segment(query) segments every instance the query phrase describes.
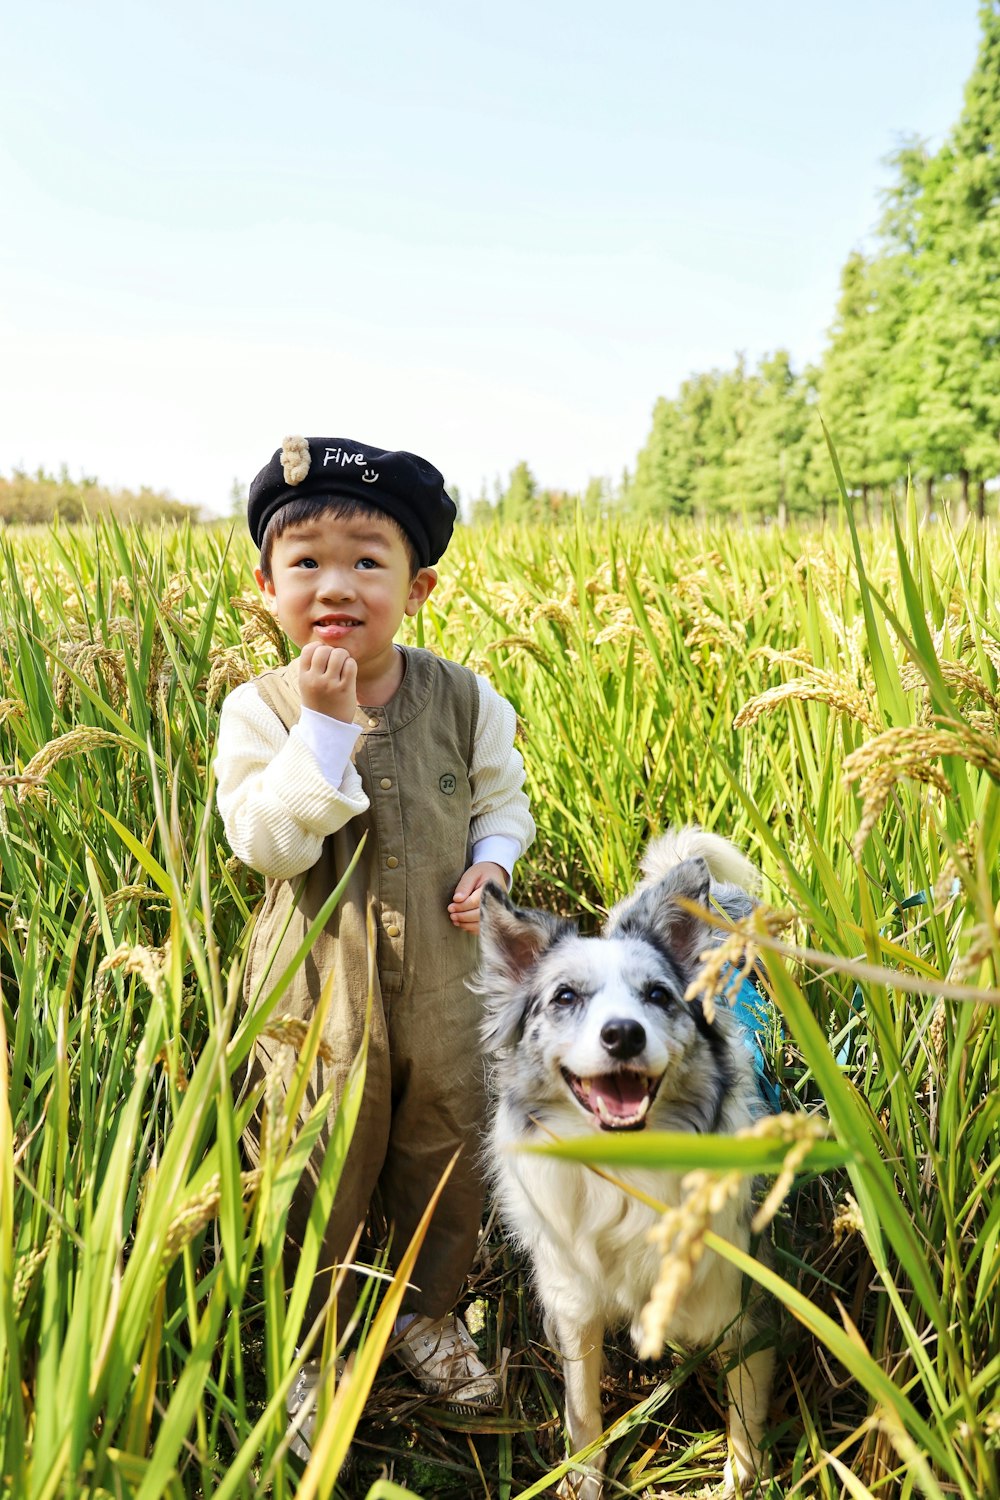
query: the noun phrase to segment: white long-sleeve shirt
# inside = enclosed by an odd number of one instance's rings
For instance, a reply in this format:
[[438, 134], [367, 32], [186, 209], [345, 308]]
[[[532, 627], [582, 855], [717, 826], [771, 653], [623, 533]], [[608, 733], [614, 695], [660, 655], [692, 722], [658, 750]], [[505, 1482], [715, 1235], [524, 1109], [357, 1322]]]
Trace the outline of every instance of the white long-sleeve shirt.
[[[250, 681], [236, 688], [222, 703], [215, 764], [218, 802], [230, 846], [239, 859], [266, 876], [287, 880], [309, 869], [317, 862], [325, 838], [369, 806], [351, 755], [362, 728], [303, 708], [299, 722], [288, 732]], [[470, 832], [473, 862], [492, 861], [512, 874], [515, 862], [533, 840], [535, 828], [523, 788], [523, 759], [514, 746], [516, 719], [512, 706], [479, 676], [479, 711], [469, 775], [473, 798]]]

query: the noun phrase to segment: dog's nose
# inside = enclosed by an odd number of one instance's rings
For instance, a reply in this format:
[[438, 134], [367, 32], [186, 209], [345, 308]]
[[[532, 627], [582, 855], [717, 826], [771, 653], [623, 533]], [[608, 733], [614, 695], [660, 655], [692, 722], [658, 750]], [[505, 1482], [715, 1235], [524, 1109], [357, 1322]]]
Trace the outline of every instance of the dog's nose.
[[614, 1019], [605, 1023], [601, 1030], [601, 1041], [609, 1054], [619, 1060], [627, 1060], [636, 1056], [645, 1046], [646, 1036], [643, 1026], [637, 1021], [630, 1019]]

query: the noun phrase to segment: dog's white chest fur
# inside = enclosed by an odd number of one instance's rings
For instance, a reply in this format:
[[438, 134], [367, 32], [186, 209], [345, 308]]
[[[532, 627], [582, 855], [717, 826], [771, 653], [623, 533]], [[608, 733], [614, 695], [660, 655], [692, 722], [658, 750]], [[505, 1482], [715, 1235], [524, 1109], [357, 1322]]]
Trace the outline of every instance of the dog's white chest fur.
[[[622, 1190], [619, 1183], [671, 1208], [680, 1201], [680, 1175], [659, 1170], [608, 1173], [618, 1179], [613, 1184], [578, 1164], [531, 1156], [515, 1149], [526, 1142], [523, 1135], [508, 1141], [496, 1169], [495, 1191], [504, 1221], [518, 1243], [529, 1253], [542, 1304], [572, 1308], [584, 1322], [598, 1312], [606, 1327], [629, 1326], [637, 1342], [637, 1320], [659, 1276], [662, 1252], [650, 1236], [660, 1217], [648, 1204]], [[734, 1290], [738, 1297], [738, 1277], [727, 1264], [708, 1251], [695, 1268], [691, 1290], [666, 1333], [670, 1341], [699, 1347], [714, 1342], [732, 1318]], [[725, 1238], [745, 1246], [746, 1232], [738, 1221], [738, 1207], [732, 1204], [712, 1226]], [[494, 1135], [494, 1147], [500, 1145], [500, 1129]]]

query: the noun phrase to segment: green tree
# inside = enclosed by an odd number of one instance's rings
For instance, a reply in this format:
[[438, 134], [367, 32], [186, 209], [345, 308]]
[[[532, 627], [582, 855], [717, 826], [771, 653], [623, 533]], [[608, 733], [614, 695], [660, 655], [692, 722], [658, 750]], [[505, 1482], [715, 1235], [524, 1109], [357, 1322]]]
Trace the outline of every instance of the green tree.
[[[861, 492], [867, 507], [869, 489], [885, 478], [877, 450], [874, 423], [878, 386], [883, 379], [887, 352], [882, 340], [877, 304], [877, 276], [873, 262], [856, 250], [849, 256], [841, 274], [840, 298], [817, 380], [818, 410], [833, 440], [848, 489]], [[822, 498], [835, 494], [835, 479], [825, 440], [817, 422], [813, 435], [812, 467]]]
[[868, 332], [869, 348], [878, 364], [868, 403], [872, 461], [871, 481], [887, 488], [906, 480], [908, 472], [924, 478], [929, 506], [936, 465], [920, 415], [921, 372], [918, 347], [906, 337], [927, 275], [926, 236], [924, 224], [925, 194], [929, 158], [923, 143], [911, 138], [888, 159], [897, 178], [883, 196], [883, 213], [880, 225], [882, 245], [870, 268], [871, 295]]
[[629, 507], [635, 514], [646, 517], [657, 517], [688, 512], [690, 508], [697, 434], [691, 430], [690, 414], [684, 410], [683, 393], [677, 400], [659, 397], [654, 406], [651, 431], [646, 443], [638, 454], [635, 475], [630, 488]]
[[733, 470], [734, 460], [747, 425], [751, 396], [744, 356], [740, 354], [733, 369], [695, 377], [687, 383], [685, 398], [697, 426], [697, 442], [693, 455], [692, 511], [698, 515], [728, 514], [740, 509], [741, 501]]
[[479, 493], [471, 500], [469, 520], [471, 525], [478, 525], [487, 524], [494, 519], [497, 513], [495, 503], [489, 498], [485, 476], [481, 484]]
[[810, 413], [807, 404], [807, 381], [794, 372], [788, 351], [780, 350], [762, 360], [757, 371], [743, 386], [747, 399], [742, 431], [731, 455], [731, 479], [735, 492], [757, 516], [773, 517], [783, 526], [791, 514], [807, 513], [814, 507], [807, 477], [810, 463], [810, 445], [807, 439]]
[[933, 180], [934, 162], [921, 142], [912, 139], [890, 158], [898, 179], [885, 195], [882, 223], [883, 251], [875, 267], [878, 292], [875, 305], [879, 340], [885, 348], [884, 380], [877, 385], [873, 407], [873, 428], [880, 455], [901, 474], [910, 472], [924, 483], [926, 511], [931, 511], [935, 479], [948, 468], [948, 453], [942, 450], [941, 433], [929, 424], [926, 407], [927, 384], [921, 311], [939, 288], [928, 226], [928, 186]]
[[584, 516], [588, 519], [596, 520], [607, 513], [609, 504], [609, 493], [610, 487], [607, 479], [592, 477], [588, 482], [581, 500], [581, 504]]
[[929, 466], [938, 474], [958, 475], [964, 509], [968, 508], [971, 477], [978, 478], [979, 510], [983, 509], [984, 481], [1000, 470], [1000, 115], [1000, 0], [986, 0], [980, 5], [981, 39], [976, 65], [966, 87], [963, 112], [941, 151], [927, 164], [921, 220], [924, 271], [903, 341], [918, 368], [917, 405]]
[[521, 461], [512, 469], [506, 490], [502, 493], [498, 505], [499, 512], [505, 523], [514, 524], [530, 522], [536, 519], [538, 487], [537, 482], [527, 462]]
[[741, 356], [734, 370], [695, 373], [682, 383], [676, 399], [660, 398], [655, 404], [650, 435], [638, 456], [635, 479], [631, 491], [631, 509], [642, 516], [704, 515], [727, 509], [733, 501], [731, 458], [741, 433], [746, 408], [745, 371]]
[[234, 477], [231, 484], [229, 495], [229, 515], [235, 518], [240, 518], [245, 514], [247, 488], [238, 478]]

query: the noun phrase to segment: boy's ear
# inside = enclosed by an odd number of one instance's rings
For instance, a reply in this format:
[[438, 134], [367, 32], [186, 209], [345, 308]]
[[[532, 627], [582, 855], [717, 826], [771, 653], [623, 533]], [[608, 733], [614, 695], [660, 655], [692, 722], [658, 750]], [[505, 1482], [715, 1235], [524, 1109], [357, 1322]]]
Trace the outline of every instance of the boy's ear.
[[255, 580], [260, 591], [264, 597], [264, 602], [268, 607], [273, 609], [275, 601], [275, 593], [273, 581], [265, 578], [262, 568], [258, 565], [254, 571]]
[[415, 616], [426, 601], [438, 582], [438, 574], [434, 568], [426, 567], [418, 570], [411, 583], [410, 591], [405, 608], [405, 613], [409, 616]]

